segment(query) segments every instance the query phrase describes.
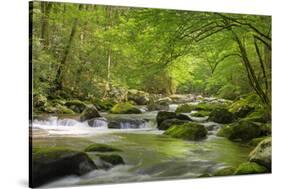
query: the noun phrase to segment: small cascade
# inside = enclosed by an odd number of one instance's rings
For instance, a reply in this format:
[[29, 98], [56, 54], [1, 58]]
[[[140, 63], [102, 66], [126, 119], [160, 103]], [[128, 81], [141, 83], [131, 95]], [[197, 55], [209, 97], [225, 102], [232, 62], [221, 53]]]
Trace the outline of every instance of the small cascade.
[[95, 118], [87, 121], [89, 126], [92, 127], [103, 127], [107, 128], [108, 124], [108, 123], [107, 119], [106, 119], [102, 117], [100, 118]]
[[64, 118], [65, 119], [60, 119], [57, 117], [55, 115], [44, 120], [39, 120], [37, 119], [33, 120], [32, 126], [38, 127], [43, 126], [57, 126], [55, 127], [64, 126], [85, 126], [86, 124], [82, 122], [78, 121], [74, 119]]
[[140, 119], [131, 119], [128, 118], [124, 119], [117, 119], [111, 120], [108, 124], [108, 128], [113, 129], [134, 129], [147, 128], [149, 125], [147, 121]]
[[178, 104], [169, 104], [169, 108], [168, 111], [175, 112], [178, 106]]

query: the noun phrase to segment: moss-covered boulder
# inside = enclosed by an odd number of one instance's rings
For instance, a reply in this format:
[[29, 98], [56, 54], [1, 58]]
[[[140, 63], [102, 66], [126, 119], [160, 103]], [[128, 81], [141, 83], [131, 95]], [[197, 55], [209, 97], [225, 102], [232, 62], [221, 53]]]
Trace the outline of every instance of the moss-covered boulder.
[[257, 147], [250, 153], [249, 157], [249, 161], [258, 163], [259, 164], [264, 166], [269, 170], [271, 170], [272, 152], [272, 140], [270, 136], [259, 143]]
[[136, 107], [133, 105], [129, 103], [119, 103], [115, 105], [114, 105], [110, 111], [111, 113], [116, 114], [138, 114], [142, 113], [141, 110], [140, 110]]
[[183, 104], [183, 105], [178, 106], [175, 112], [178, 113], [188, 113], [194, 110], [195, 110], [196, 106], [194, 105], [187, 104]]
[[92, 144], [87, 147], [86, 147], [84, 151], [87, 152], [107, 152], [122, 151], [109, 145], [96, 143], [94, 144]]
[[162, 121], [160, 125], [157, 125], [157, 128], [160, 130], [166, 130], [173, 126], [174, 125], [181, 125], [190, 121], [186, 120], [182, 120], [174, 118], [173, 119], [169, 119]]
[[92, 102], [96, 107], [99, 111], [107, 111], [111, 109], [116, 103], [112, 100], [108, 99], [93, 99]]
[[256, 110], [251, 113], [246, 117], [243, 119], [248, 121], [257, 122], [266, 123], [271, 121], [271, 117], [270, 112], [272, 110], [269, 110], [263, 107], [263, 108], [256, 109]]
[[82, 121], [89, 120], [94, 118], [101, 117], [98, 111], [94, 105], [92, 105], [87, 107], [86, 107], [82, 113], [80, 115], [80, 120]]
[[234, 174], [236, 175], [253, 174], [259, 174], [268, 172], [269, 171], [265, 167], [253, 162], [245, 162], [247, 163], [243, 163], [239, 165]]
[[185, 123], [181, 125], [174, 125], [164, 132], [165, 135], [168, 135], [175, 138], [179, 138], [187, 140], [200, 140], [206, 138], [207, 132], [206, 128], [202, 125], [195, 123], [191, 123], [191, 122], [189, 123]]
[[255, 147], [262, 141], [267, 138], [269, 137], [267, 136], [262, 136], [260, 137], [254, 138], [247, 144], [250, 146]]
[[225, 167], [221, 168], [215, 171], [212, 175], [215, 176], [226, 176], [233, 175], [235, 171], [236, 170], [232, 167]]
[[35, 108], [45, 106], [47, 102], [47, 97], [45, 97], [45, 96], [41, 94], [36, 94], [38, 95], [33, 95], [33, 100], [32, 98], [33, 105]]
[[232, 123], [235, 119], [235, 118], [234, 114], [230, 112], [226, 109], [222, 108], [218, 108], [218, 109], [213, 110], [210, 114], [208, 119], [211, 121], [224, 124]]
[[46, 148], [34, 148], [32, 151], [32, 184], [31, 182], [32, 187], [37, 187], [41, 185], [51, 181], [58, 178], [69, 175], [77, 175], [79, 176], [87, 173], [97, 168], [96, 167], [95, 163], [90, 159], [86, 153], [57, 147], [48, 147]]
[[219, 131], [218, 130], [217, 136], [220, 136], [225, 137], [233, 141], [240, 141], [247, 142], [254, 138], [260, 137], [262, 133], [262, 130], [260, 125], [254, 122], [250, 122], [241, 120], [241, 121], [233, 123], [233, 124], [223, 126]]
[[65, 106], [77, 113], [81, 113], [86, 107], [86, 104], [83, 102], [79, 100], [75, 99], [76, 100], [70, 100], [66, 102], [65, 101]]
[[156, 117], [157, 125], [159, 126], [164, 120], [176, 118], [177, 114], [174, 112], [163, 111], [159, 111]]
[[74, 112], [70, 109], [68, 108], [63, 105], [54, 103], [55, 102], [52, 102], [48, 103], [44, 106], [43, 111], [48, 113], [63, 114], [75, 114], [75, 112]]
[[107, 163], [111, 164], [113, 166], [122, 164], [126, 164], [125, 163], [123, 159], [120, 155], [114, 154], [97, 154], [97, 155], [101, 160], [106, 162]]
[[149, 94], [143, 91], [136, 90], [134, 89], [130, 89], [132, 90], [128, 90], [128, 92], [127, 96], [128, 100], [130, 100], [134, 102], [138, 105], [144, 105], [148, 104], [149, 100]]

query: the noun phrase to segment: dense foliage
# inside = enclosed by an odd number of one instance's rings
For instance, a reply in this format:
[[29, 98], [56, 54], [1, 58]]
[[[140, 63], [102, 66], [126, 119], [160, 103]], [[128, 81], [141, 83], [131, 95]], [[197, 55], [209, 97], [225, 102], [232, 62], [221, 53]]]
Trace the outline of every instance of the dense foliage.
[[50, 99], [60, 97], [66, 99], [86, 99], [90, 97], [104, 98], [131, 88], [145, 91], [149, 93], [169, 95], [176, 93], [192, 93], [217, 96], [230, 99], [234, 99], [243, 94], [256, 93], [264, 104], [270, 106], [271, 102], [271, 17], [267, 16], [207, 13], [172, 10], [120, 7], [44, 2], [34, 2], [31, 8], [32, 20], [32, 50], [33, 90], [35, 95], [42, 95]]

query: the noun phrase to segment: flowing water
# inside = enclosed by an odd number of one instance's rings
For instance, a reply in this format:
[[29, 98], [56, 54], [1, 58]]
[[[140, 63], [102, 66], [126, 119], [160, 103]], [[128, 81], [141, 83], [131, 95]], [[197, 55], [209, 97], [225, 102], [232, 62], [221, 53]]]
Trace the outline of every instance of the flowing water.
[[[124, 159], [126, 164], [117, 166], [107, 170], [95, 170], [83, 176], [70, 176], [59, 179], [45, 185], [45, 187], [78, 185], [129, 182], [170, 179], [189, 178], [194, 178], [207, 173], [211, 173], [218, 168], [226, 166], [233, 166], [235, 167], [246, 160], [251, 149], [248, 147], [238, 143], [234, 143], [224, 138], [215, 136], [216, 131], [221, 125], [211, 122], [206, 122], [206, 118], [201, 118], [191, 117], [196, 121], [201, 122], [209, 131], [207, 139], [200, 141], [187, 141], [173, 138], [163, 135], [163, 131], [157, 130], [155, 118], [158, 112], [145, 112], [141, 114], [133, 114], [129, 115], [123, 114], [116, 115], [104, 113], [102, 114], [105, 118], [95, 120], [90, 126], [88, 122], [82, 122], [78, 121], [74, 118], [68, 118], [48, 117], [34, 120], [32, 125], [33, 135], [33, 146], [61, 146], [76, 150], [82, 150], [92, 143], [102, 143], [111, 145], [122, 150], [122, 152], [113, 152], [120, 154]], [[121, 129], [108, 129], [108, 121], [117, 120], [121, 123]], [[94, 158], [94, 153], [89, 153], [90, 157]], [[170, 106], [172, 112], [176, 106]], [[131, 120], [143, 120], [135, 123]]]

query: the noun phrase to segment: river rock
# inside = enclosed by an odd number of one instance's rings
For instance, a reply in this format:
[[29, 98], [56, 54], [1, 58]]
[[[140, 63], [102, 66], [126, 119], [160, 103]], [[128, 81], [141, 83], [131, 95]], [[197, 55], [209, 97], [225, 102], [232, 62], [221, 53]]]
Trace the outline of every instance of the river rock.
[[177, 114], [174, 112], [163, 111], [159, 111], [156, 117], [157, 125], [160, 125], [164, 120], [176, 118]]
[[138, 105], [144, 105], [148, 104], [149, 100], [149, 94], [143, 91], [136, 90], [134, 89], [130, 89], [132, 90], [128, 90], [128, 92], [127, 96], [128, 100], [130, 100], [134, 102]]
[[89, 126], [92, 127], [100, 127], [107, 126], [108, 124], [108, 122], [106, 118], [102, 117], [97, 117], [99, 118], [95, 118], [88, 120], [87, 121]]
[[113, 107], [110, 111], [111, 113], [116, 114], [138, 114], [142, 113], [141, 110], [138, 109], [138, 108], [131, 104], [127, 102], [128, 103], [119, 103], [113, 106]]
[[117, 118], [119, 119], [110, 120], [108, 124], [108, 128], [113, 129], [127, 129], [132, 128], [130, 129], [144, 128], [146, 125], [146, 121], [144, 120], [138, 119], [122, 118]]
[[181, 125], [188, 122], [188, 120], [183, 120], [172, 118], [174, 119], [169, 119], [162, 121], [160, 125], [157, 125], [157, 128], [160, 130], [166, 130], [170, 128], [172, 126], [177, 125]]
[[212, 121], [219, 123], [225, 124], [230, 123], [232, 123], [235, 119], [235, 118], [234, 114], [230, 112], [226, 109], [222, 108], [219, 108], [214, 110], [210, 113], [209, 118], [209, 120]]
[[37, 187], [48, 182], [61, 177], [69, 175], [77, 175], [79, 176], [87, 173], [97, 168], [94, 162], [90, 159], [86, 153], [67, 149], [63, 148], [51, 147], [46, 148], [34, 148], [32, 152], [32, 180], [31, 187]]
[[257, 163], [264, 166], [269, 170], [271, 170], [272, 151], [272, 140], [270, 136], [259, 143], [257, 147], [250, 153], [249, 157], [249, 161]]
[[79, 100], [69, 100], [71, 101], [67, 101], [65, 104], [65, 106], [77, 113], [81, 113], [86, 107], [86, 104]]
[[166, 135], [168, 135], [175, 138], [179, 138], [187, 140], [200, 140], [206, 138], [207, 132], [206, 128], [202, 125], [195, 123], [191, 123], [192, 122], [188, 123], [183, 123], [185, 124], [170, 127], [170, 128], [163, 133]]
[[83, 112], [82, 112], [80, 116], [80, 120], [83, 121], [99, 117], [101, 117], [98, 111], [94, 105], [92, 105], [87, 107], [86, 107]]
[[244, 118], [255, 110], [255, 108], [247, 105], [243, 105], [245, 106], [242, 106], [239, 108], [238, 109], [235, 113], [234, 111], [235, 116], [239, 117], [240, 118]]
[[241, 120], [241, 121], [233, 123], [229, 125], [226, 125], [221, 128], [220, 129], [217, 134], [219, 136], [225, 137], [233, 141], [242, 141], [246, 142], [249, 141], [254, 138], [260, 137], [262, 133], [262, 127], [258, 124], [254, 122], [252, 122]]
[[235, 171], [236, 170], [232, 167], [225, 167], [221, 168], [215, 171], [212, 175], [215, 176], [226, 176], [233, 175]]
[[118, 149], [106, 144], [102, 144], [96, 143], [94, 144], [92, 144], [87, 147], [86, 147], [84, 151], [87, 152], [107, 152], [122, 151]]
[[106, 162], [107, 163], [111, 164], [113, 166], [122, 164], [126, 164], [125, 163], [123, 159], [120, 155], [114, 154], [97, 154], [97, 155], [101, 160]]
[[253, 162], [245, 162], [247, 163], [243, 163], [239, 165], [234, 174], [236, 175], [253, 174], [257, 174], [266, 173], [267, 171], [266, 167], [265, 167]]

